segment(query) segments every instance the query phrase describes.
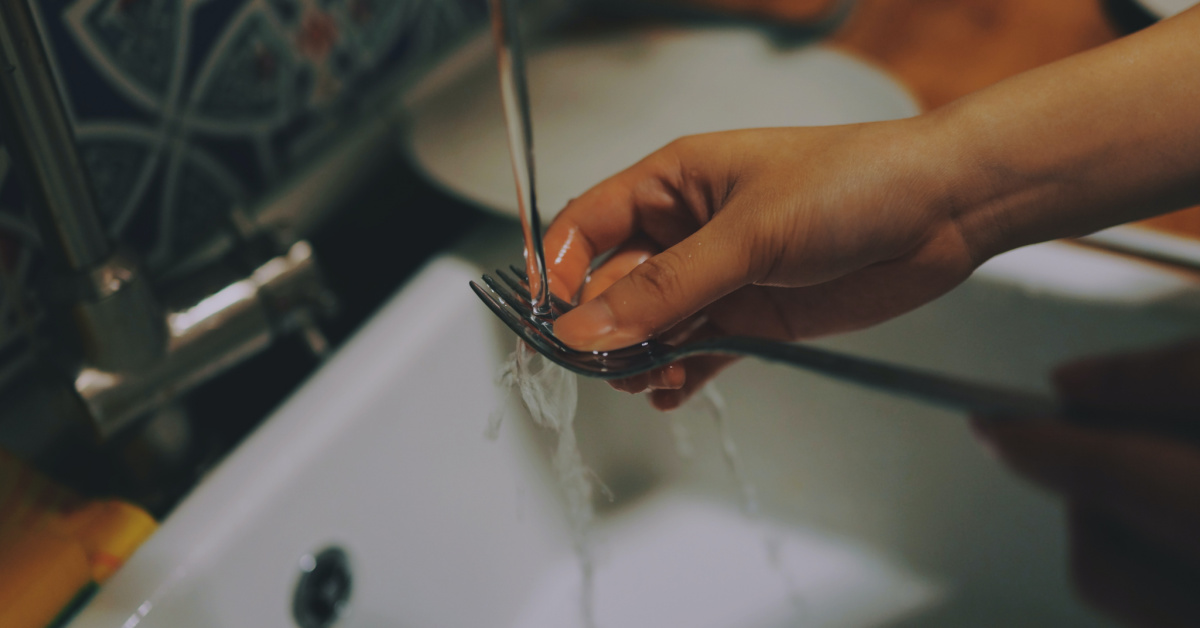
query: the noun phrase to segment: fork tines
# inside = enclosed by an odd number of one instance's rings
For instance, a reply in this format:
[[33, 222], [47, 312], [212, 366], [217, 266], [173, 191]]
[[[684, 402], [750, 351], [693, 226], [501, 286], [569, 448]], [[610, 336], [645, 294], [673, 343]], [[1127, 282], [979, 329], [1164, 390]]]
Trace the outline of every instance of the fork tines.
[[569, 350], [566, 346], [553, 335], [553, 318], [558, 312], [552, 313], [551, 318], [534, 315], [527, 289], [500, 270], [495, 271], [503, 280], [502, 282], [485, 273], [481, 278], [491, 290], [492, 295], [472, 281], [471, 284], [477, 295], [511, 328], [530, 343], [537, 343], [560, 350]]
[[470, 287], [492, 312], [514, 332], [528, 343], [543, 352], [562, 346], [553, 335], [547, 321], [539, 321], [537, 317], [533, 316], [527, 301], [521, 299], [492, 277], [485, 274], [482, 278], [490, 290], [481, 286], [474, 281], [470, 282]]
[[[553, 317], [563, 314], [573, 309], [573, 305], [555, 296], [552, 292], [548, 292]], [[525, 271], [514, 265], [510, 265], [509, 268], [514, 275], [520, 280], [517, 284], [520, 288], [523, 295], [527, 296], [530, 294], [528, 290], [528, 277]], [[498, 269], [497, 271], [507, 283], [508, 278]]]

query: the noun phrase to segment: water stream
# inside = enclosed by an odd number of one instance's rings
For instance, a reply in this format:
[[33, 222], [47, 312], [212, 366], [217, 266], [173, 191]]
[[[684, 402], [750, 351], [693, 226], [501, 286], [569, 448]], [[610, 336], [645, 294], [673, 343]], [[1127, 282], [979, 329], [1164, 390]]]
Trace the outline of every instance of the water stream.
[[[582, 462], [574, 429], [578, 395], [578, 383], [575, 375], [553, 364], [518, 340], [516, 348], [499, 373], [497, 383], [505, 388], [519, 390], [521, 399], [535, 424], [556, 434], [558, 441], [552, 456], [552, 463], [564, 498], [575, 551], [579, 559], [582, 579], [580, 600], [583, 623], [588, 628], [594, 628], [594, 564], [587, 531], [595, 517], [592, 499], [592, 474]], [[531, 116], [517, 4], [511, 0], [489, 0], [492, 27], [498, 65], [500, 86], [525, 247], [524, 254], [533, 310], [536, 315], [549, 315], [549, 292], [537, 199]], [[725, 401], [711, 384], [702, 393], [717, 424], [723, 455], [740, 493], [741, 508], [747, 517], [756, 518], [759, 511], [755, 487], [748, 479], [727, 426]], [[685, 458], [691, 455], [691, 447], [682, 424], [672, 420], [678, 452]], [[788, 578], [779, 561], [778, 540], [767, 538], [765, 542], [769, 559], [783, 577]], [[489, 420], [488, 435], [493, 438], [498, 434], [504, 411], [498, 409]]]
[[525, 69], [525, 58], [522, 44], [517, 7], [519, 3], [508, 0], [490, 0], [490, 12], [509, 147], [517, 191], [519, 212], [524, 237], [526, 270], [534, 312], [541, 315], [549, 314], [549, 296], [540, 217], [537, 204], [533, 139], [530, 104]]
[[[576, 375], [556, 365], [518, 339], [514, 351], [502, 366], [497, 377], [497, 383], [502, 389], [518, 391], [522, 402], [535, 424], [556, 434], [557, 443], [551, 456], [552, 464], [564, 501], [574, 549], [580, 564], [582, 583], [580, 595], [581, 613], [585, 627], [593, 628], [594, 566], [588, 532], [595, 515], [592, 499], [594, 474], [584, 465], [578, 446], [574, 425], [578, 402], [578, 381]], [[490, 419], [487, 433], [492, 439], [498, 435], [506, 407], [502, 401]]]

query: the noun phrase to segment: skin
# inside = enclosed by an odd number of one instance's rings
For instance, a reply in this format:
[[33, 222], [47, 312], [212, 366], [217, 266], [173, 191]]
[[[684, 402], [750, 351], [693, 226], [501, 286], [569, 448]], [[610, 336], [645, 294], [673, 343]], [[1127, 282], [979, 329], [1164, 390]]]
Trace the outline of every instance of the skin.
[[[570, 202], [549, 228], [545, 240], [553, 291], [562, 297], [580, 296], [583, 304], [557, 321], [555, 333], [569, 345], [586, 350], [614, 349], [654, 337], [677, 343], [724, 333], [794, 340], [864, 328], [916, 308], [953, 288], [993, 255], [1024, 245], [1083, 233], [1200, 203], [1200, 81], [1189, 79], [1200, 74], [1200, 9], [1194, 9], [1129, 37], [1009, 79], [927, 114], [906, 120], [834, 127], [758, 129], [681, 138]], [[1200, 452], [1193, 437], [1200, 415], [1200, 347], [1187, 347], [1071, 367], [1058, 376], [1064, 395], [1119, 414], [1085, 423], [999, 426], [978, 419], [977, 432], [1016, 470], [1070, 503], [1075, 572], [1082, 595], [1133, 625], [1200, 626], [1196, 593], [1200, 579]], [[698, 357], [613, 385], [629, 392], [650, 391], [652, 404], [661, 409], [674, 409], [730, 363], [726, 358]], [[595, 258], [614, 253], [585, 280]]]
[[1200, 626], [1200, 538], [1195, 534], [1200, 525], [1200, 396], [1200, 340], [1180, 345], [1134, 354], [1093, 359], [1069, 365], [1056, 372], [1055, 383], [1060, 393], [1083, 410], [1074, 424], [1047, 422], [1019, 427], [975, 418], [973, 430], [992, 450], [1028, 480], [1063, 497], [1068, 507], [1071, 573], [1081, 598], [1132, 626]]

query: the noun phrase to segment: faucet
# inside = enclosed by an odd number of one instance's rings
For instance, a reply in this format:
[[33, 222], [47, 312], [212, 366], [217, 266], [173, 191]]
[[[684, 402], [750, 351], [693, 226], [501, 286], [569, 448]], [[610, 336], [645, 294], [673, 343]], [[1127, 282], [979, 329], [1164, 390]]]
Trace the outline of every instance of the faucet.
[[[315, 323], [316, 317], [332, 312], [333, 295], [326, 287], [310, 246], [302, 240], [274, 247], [278, 253], [253, 270], [193, 302], [174, 309], [164, 306], [139, 259], [109, 238], [97, 211], [96, 197], [74, 139], [73, 131], [27, 0], [0, 0], [0, 126], [22, 185], [31, 202], [53, 277], [47, 291], [57, 314], [51, 321], [72, 331], [68, 342], [60, 340], [45, 359], [60, 376], [56, 382], [7, 392], [24, 398], [0, 404], [0, 420], [31, 421], [26, 417], [3, 417], [5, 409], [37, 407], [32, 397], [58, 400], [41, 404], [40, 414], [51, 415], [71, 407], [100, 443], [124, 430], [150, 411], [174, 401], [184, 392], [270, 345], [274, 338], [299, 330], [314, 353], [322, 354], [329, 348]], [[244, 239], [256, 234], [241, 233]]]
[[49, 261], [59, 280], [52, 290], [68, 307], [85, 358], [104, 368], [124, 369], [141, 367], [160, 357], [165, 345], [165, 331], [158, 307], [138, 263], [129, 255], [119, 251], [104, 230], [97, 211], [95, 197], [74, 141], [73, 133], [27, 4], [22, 0], [0, 1], [0, 58], [4, 71], [0, 73], [0, 122], [17, 171], [31, 200]]

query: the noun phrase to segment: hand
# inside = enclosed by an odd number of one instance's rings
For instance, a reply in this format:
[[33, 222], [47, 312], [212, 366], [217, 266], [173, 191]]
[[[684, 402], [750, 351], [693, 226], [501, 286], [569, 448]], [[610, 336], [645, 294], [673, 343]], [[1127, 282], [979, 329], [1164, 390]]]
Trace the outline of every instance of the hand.
[[[657, 337], [671, 344], [725, 334], [793, 340], [866, 327], [919, 306], [956, 286], [981, 262], [954, 214], [950, 181], [951, 164], [963, 163], [941, 144], [925, 118], [839, 127], [764, 129], [695, 136], [676, 141], [572, 201], [547, 230], [545, 244], [552, 290], [563, 299], [581, 295], [583, 304], [557, 321], [555, 333], [571, 346], [587, 350], [614, 349]], [[706, 355], [613, 385], [631, 393], [653, 388], [652, 402], [661, 409], [675, 408], [731, 361]], [[586, 279], [593, 260], [612, 249], [617, 252]]]
[[1072, 575], [1081, 596], [1090, 603], [1133, 626], [1200, 626], [1200, 485], [1200, 340], [1158, 351], [1089, 360], [1063, 367], [1056, 375], [1056, 384], [1064, 397], [1094, 418], [1067, 424], [1025, 424], [976, 421], [973, 427], [1003, 460], [1028, 479], [1065, 497], [1069, 511]]
[[[747, 334], [789, 340], [861, 328], [913, 309], [952, 288], [989, 256], [1027, 244], [1079, 234], [1199, 203], [1196, 169], [1200, 159], [1200, 83], [1176, 78], [1200, 67], [1199, 7], [1120, 40], [1006, 80], [910, 120], [837, 127], [748, 130], [680, 139], [585, 194], [563, 211], [546, 234], [554, 290], [561, 296], [579, 293], [592, 260], [614, 248], [622, 252], [600, 269], [584, 297], [593, 299], [558, 321], [556, 332], [567, 343], [580, 349], [609, 349], [657, 336], [671, 343], [716, 334]], [[630, 391], [657, 387], [652, 399], [659, 408], [673, 408], [729, 362], [721, 358], [700, 358], [616, 385]]]
[[688, 4], [711, 9], [749, 15], [754, 17], [799, 24], [813, 24], [830, 16], [838, 6], [839, 0], [672, 0], [676, 4]]

